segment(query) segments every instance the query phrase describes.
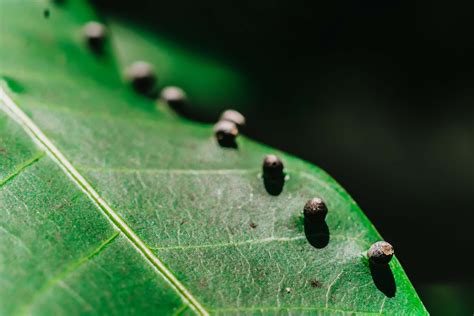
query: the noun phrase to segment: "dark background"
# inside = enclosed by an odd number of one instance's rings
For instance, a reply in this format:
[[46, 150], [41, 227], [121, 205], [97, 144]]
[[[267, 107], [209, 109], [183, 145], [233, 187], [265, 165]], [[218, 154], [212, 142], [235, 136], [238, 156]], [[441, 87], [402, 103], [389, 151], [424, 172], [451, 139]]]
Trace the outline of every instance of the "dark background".
[[[164, 33], [193, 49], [205, 51], [236, 66], [252, 79], [257, 94], [245, 112], [249, 122], [245, 134], [255, 139], [306, 159], [325, 169], [343, 185], [360, 205], [387, 241], [395, 245], [397, 255], [429, 310], [434, 313], [473, 312], [474, 280], [472, 269], [474, 203], [474, 7], [466, 2], [432, 1], [428, 3], [395, 1], [355, 1], [323, 3], [299, 0], [287, 1], [266, 0], [250, 1], [164, 1], [157, 3], [151, 0], [107, 2], [95, 1], [103, 14], [122, 16], [160, 34]], [[212, 121], [218, 113], [198, 118]]]

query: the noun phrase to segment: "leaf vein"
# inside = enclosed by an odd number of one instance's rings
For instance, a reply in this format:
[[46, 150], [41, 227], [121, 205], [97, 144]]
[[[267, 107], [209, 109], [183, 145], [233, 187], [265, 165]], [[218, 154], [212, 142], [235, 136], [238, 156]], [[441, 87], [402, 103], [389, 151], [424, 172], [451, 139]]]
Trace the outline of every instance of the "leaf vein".
[[329, 285], [326, 294], [326, 300], [325, 307], [328, 308], [329, 304], [329, 298], [330, 292], [332, 288], [332, 287], [337, 281], [344, 272], [344, 270], [342, 270], [334, 279]]
[[[210, 312], [218, 313], [241, 312], [267, 311], [272, 312], [293, 311], [291, 310], [297, 311], [301, 311], [326, 312], [342, 314], [354, 315], [354, 311], [350, 310], [338, 309], [321, 307], [317, 306], [313, 307], [295, 306], [285, 306], [281, 307], [271, 306], [264, 306], [260, 307], [256, 306], [254, 307], [250, 307], [228, 308], [219, 308], [211, 309]], [[380, 315], [375, 312], [370, 312], [358, 311], [356, 315]]]
[[91, 252], [85, 256], [81, 258], [75, 262], [69, 265], [61, 272], [51, 279], [40, 288], [36, 293], [31, 296], [31, 300], [21, 308], [26, 312], [24, 314], [30, 314], [28, 313], [34, 304], [42, 295], [46, 293], [52, 288], [56, 285], [61, 283], [64, 279], [78, 269], [83, 265], [99, 254], [103, 251], [118, 237], [120, 233], [116, 232], [110, 237], [104, 241]]
[[41, 151], [42, 152], [38, 152], [29, 159], [25, 161], [19, 165], [17, 165], [11, 174], [7, 175], [4, 179], [0, 180], [0, 187], [1, 187], [6, 184], [14, 178], [19, 175], [19, 174], [30, 166], [39, 161], [45, 154], [45, 153]]
[[[209, 248], [229, 247], [233, 247], [238, 246], [274, 242], [289, 242], [306, 239], [306, 236], [298, 236], [294, 237], [271, 237], [259, 239], [249, 240], [237, 242], [220, 243], [212, 244], [186, 245], [180, 245], [161, 247], [153, 247], [150, 249], [159, 250], [181, 250]], [[369, 243], [361, 239], [356, 238], [348, 237], [344, 235], [335, 235], [330, 235], [331, 238], [342, 239], [350, 241], [354, 241], [359, 243], [364, 246], [368, 246]]]
[[258, 173], [257, 169], [167, 169], [145, 168], [114, 168], [101, 168], [84, 166], [80, 166], [77, 168], [89, 171], [98, 172], [128, 173], [133, 173], [137, 174], [144, 173], [167, 174], [193, 174], [197, 175], [216, 174], [220, 175], [233, 174]]
[[67, 159], [45, 135], [39, 128], [14, 102], [5, 92], [0, 86], [0, 88], [0, 106], [4, 112], [17, 122], [38, 145], [45, 149], [48, 154], [61, 168], [70, 179], [78, 185], [82, 190], [110, 221], [117, 229], [121, 231], [128, 240], [135, 248], [156, 270], [190, 306], [194, 310], [199, 314], [204, 315], [209, 314], [197, 300], [181, 283], [155, 254], [151, 250], [135, 233], [128, 225], [108, 204], [89, 183], [72, 165]]

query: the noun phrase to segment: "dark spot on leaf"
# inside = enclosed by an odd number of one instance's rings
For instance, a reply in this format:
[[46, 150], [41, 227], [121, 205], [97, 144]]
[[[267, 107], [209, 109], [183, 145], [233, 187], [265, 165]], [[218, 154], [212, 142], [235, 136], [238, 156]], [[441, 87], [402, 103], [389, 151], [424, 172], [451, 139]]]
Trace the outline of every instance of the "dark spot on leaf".
[[208, 285], [208, 283], [206, 279], [202, 278], [200, 279], [199, 279], [198, 283], [200, 288], [206, 288]]
[[182, 220], [180, 223], [180, 225], [183, 225], [187, 223], [187, 221], [186, 220]]
[[7, 154], [7, 150], [1, 147], [0, 148], [0, 154], [3, 154], [1, 155], [6, 156]]
[[48, 19], [50, 16], [50, 10], [46, 8], [45, 10], [44, 8], [43, 14], [44, 18]]
[[255, 223], [251, 221], [249, 224], [250, 228], [254, 229], [257, 228], [258, 225]]
[[72, 205], [72, 201], [68, 200], [64, 200], [63, 202], [59, 204], [52, 208], [55, 210], [59, 210], [62, 209], [66, 207], [71, 207]]
[[313, 280], [310, 280], [310, 283], [311, 287], [316, 288], [320, 288], [322, 287], [322, 283], [319, 281], [315, 279], [311, 279]]

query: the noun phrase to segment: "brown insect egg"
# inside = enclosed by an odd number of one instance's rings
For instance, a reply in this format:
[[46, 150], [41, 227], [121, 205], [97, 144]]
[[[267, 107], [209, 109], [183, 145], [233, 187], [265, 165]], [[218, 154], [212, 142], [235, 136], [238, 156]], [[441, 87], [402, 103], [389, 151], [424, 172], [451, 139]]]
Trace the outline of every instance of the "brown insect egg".
[[246, 120], [244, 116], [240, 113], [237, 111], [229, 109], [229, 110], [224, 111], [221, 115], [220, 120], [229, 121], [233, 122], [234, 123], [238, 126], [241, 127], [245, 125]]
[[307, 201], [305, 205], [303, 210], [305, 218], [312, 219], [320, 220], [324, 220], [328, 212], [328, 209], [325, 203], [321, 198], [316, 197]]
[[137, 61], [130, 65], [126, 73], [127, 78], [131, 83], [134, 89], [138, 92], [145, 95], [150, 95], [156, 92], [157, 77], [153, 68], [151, 64], [143, 61]]
[[219, 121], [214, 127], [214, 132], [217, 140], [221, 145], [226, 147], [231, 146], [235, 143], [235, 139], [238, 135], [238, 129], [235, 123], [228, 121]]
[[388, 264], [392, 258], [394, 254], [394, 250], [392, 245], [385, 241], [379, 241], [375, 243], [368, 249], [367, 255], [369, 259], [372, 263], [381, 265]]
[[106, 36], [106, 27], [101, 23], [94, 21], [92, 21], [87, 23], [84, 27], [84, 35], [87, 43], [90, 49], [97, 53], [102, 53], [105, 42]]
[[273, 178], [283, 178], [283, 172], [284, 166], [282, 161], [278, 156], [271, 154], [267, 155], [266, 155], [263, 161], [263, 167], [262, 165], [263, 175], [264, 177]]

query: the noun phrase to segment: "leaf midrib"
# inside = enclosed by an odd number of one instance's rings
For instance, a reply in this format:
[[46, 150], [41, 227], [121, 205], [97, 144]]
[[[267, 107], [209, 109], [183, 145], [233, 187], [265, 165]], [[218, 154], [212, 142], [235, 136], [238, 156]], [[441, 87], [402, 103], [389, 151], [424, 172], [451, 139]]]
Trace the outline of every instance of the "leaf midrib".
[[32, 139], [36, 143], [41, 147], [64, 172], [89, 198], [109, 220], [125, 237], [134, 247], [155, 269], [173, 288], [188, 304], [194, 311], [201, 315], [208, 315], [207, 311], [195, 297], [181, 283], [165, 265], [137, 235], [131, 228], [108, 204], [91, 185], [72, 165], [69, 161], [41, 130], [21, 109], [8, 95], [1, 86], [0, 88], [0, 106], [5, 113], [19, 124]]

